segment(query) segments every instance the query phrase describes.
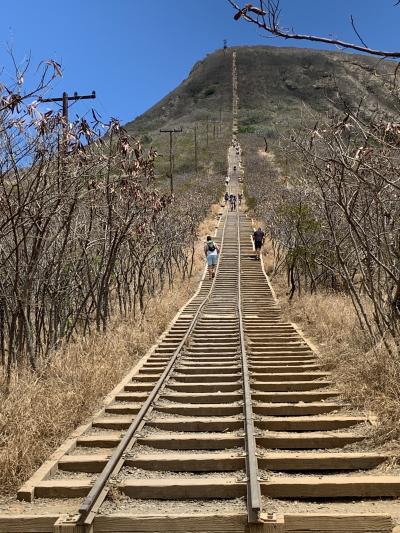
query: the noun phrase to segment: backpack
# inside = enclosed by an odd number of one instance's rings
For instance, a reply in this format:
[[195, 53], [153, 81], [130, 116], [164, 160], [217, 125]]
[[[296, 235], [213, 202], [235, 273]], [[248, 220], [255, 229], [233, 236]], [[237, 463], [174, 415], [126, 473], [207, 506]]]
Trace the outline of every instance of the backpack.
[[208, 251], [213, 252], [214, 252], [216, 248], [214, 242], [212, 241], [208, 241], [207, 243]]

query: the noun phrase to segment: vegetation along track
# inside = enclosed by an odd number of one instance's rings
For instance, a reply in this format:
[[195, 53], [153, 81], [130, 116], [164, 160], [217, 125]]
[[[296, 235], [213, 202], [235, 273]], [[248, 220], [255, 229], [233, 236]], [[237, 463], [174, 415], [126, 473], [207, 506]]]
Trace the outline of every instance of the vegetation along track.
[[[366, 423], [365, 417], [353, 415], [340, 401], [327, 372], [320, 368], [316, 354], [293, 325], [282, 320], [279, 307], [260, 263], [254, 260], [250, 220], [244, 214], [224, 210], [215, 239], [223, 244], [216, 280], [203, 279], [198, 292], [181, 311], [161, 340], [144, 361], [108, 400], [106, 407], [86, 428], [81, 428], [18, 492], [22, 500], [61, 499], [73, 498], [75, 513], [59, 519], [53, 531], [109, 531], [107, 524], [121, 520], [121, 509], [125, 512], [123, 524], [111, 531], [142, 531], [134, 520], [143, 520], [143, 506], [147, 499], [146, 518], [175, 515], [174, 508], [182, 500], [190, 501], [188, 511], [200, 502], [206, 514], [237, 516], [239, 521], [225, 527], [232, 531], [245, 531], [248, 522], [264, 531], [287, 531], [284, 518], [270, 512], [275, 500], [305, 500], [349, 498], [391, 498], [400, 494], [400, 477], [363, 474], [348, 475], [348, 471], [365, 471], [375, 468], [387, 458], [381, 454], [339, 450], [363, 439], [363, 433], [356, 428]], [[356, 518], [360, 532], [364, 520], [369, 527], [374, 519], [382, 531], [391, 531], [389, 517], [376, 515]], [[193, 520], [189, 531], [212, 531], [200, 520], [198, 527]], [[231, 149], [231, 163], [241, 156]], [[236, 193], [237, 181], [233, 171], [232, 191]], [[217, 509], [206, 503], [219, 500]], [[178, 512], [181, 516], [181, 525], [187, 515]]]
[[[400, 493], [400, 476], [379, 476], [379, 467], [387, 458], [384, 454], [361, 451], [367, 420], [342, 403], [327, 371], [320, 367], [317, 355], [295, 326], [282, 320], [279, 306], [260, 262], [255, 261], [251, 236], [253, 228], [244, 212], [228, 212], [225, 208], [215, 236], [222, 248], [217, 274], [212, 283], [204, 277], [197, 293], [180, 312], [160, 341], [107, 399], [104, 407], [88, 425], [80, 427], [19, 491], [19, 499], [39, 505], [40, 514], [20, 516], [0, 516], [0, 532], [82, 533], [176, 531], [228, 532], [237, 531], [283, 532], [288, 531], [392, 531], [392, 523], [388, 514], [367, 514], [355, 506], [351, 513], [338, 513], [334, 505], [339, 501], [398, 497]], [[230, 192], [239, 192], [240, 147], [235, 143], [229, 150]], [[290, 501], [324, 502], [331, 510], [325, 514], [304, 506], [306, 513], [294, 512]]]

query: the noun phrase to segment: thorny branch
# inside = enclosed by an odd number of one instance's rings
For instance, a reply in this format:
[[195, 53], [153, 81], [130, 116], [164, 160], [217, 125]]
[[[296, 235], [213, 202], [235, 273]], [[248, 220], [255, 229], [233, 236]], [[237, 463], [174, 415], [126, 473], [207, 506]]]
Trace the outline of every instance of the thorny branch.
[[[326, 37], [309, 34], [302, 34], [287, 30], [280, 23], [280, 0], [260, 0], [260, 7], [257, 7], [250, 3], [246, 3], [242, 8], [235, 0], [228, 0], [229, 4], [234, 8], [236, 12], [234, 16], [235, 20], [243, 19], [255, 25], [261, 29], [274, 36], [285, 39], [302, 40], [327, 44], [336, 46], [342, 49], [347, 49], [385, 58], [400, 58], [400, 51], [388, 51], [370, 48], [364, 42], [356, 29], [353, 18], [351, 16], [351, 22], [354, 30], [363, 45], [359, 45], [331, 37]], [[395, 5], [400, 4], [397, 1]]]

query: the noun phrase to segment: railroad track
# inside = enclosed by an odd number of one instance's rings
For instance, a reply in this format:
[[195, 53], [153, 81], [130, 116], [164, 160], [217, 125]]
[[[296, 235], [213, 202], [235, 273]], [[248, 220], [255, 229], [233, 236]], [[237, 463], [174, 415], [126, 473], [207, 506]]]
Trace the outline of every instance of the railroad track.
[[[126, 496], [143, 499], [220, 498], [242, 497], [247, 493], [249, 522], [258, 522], [261, 505], [250, 390], [240, 303], [240, 289], [239, 218], [237, 213], [225, 211], [216, 237], [221, 243], [221, 254], [216, 276], [212, 283], [205, 278], [196, 297], [189, 302], [157, 347], [132, 379], [87, 429], [50, 468], [44, 469], [19, 490], [19, 499], [85, 497], [75, 521], [80, 524], [89, 523], [106, 496], [109, 482]], [[132, 468], [151, 471], [186, 472], [203, 473], [198, 479], [173, 477], [133, 477], [126, 473]], [[204, 476], [204, 472], [232, 472], [240, 472], [240, 476], [233, 477]], [[126, 456], [135, 444], [152, 449], [152, 453], [136, 453]], [[115, 447], [111, 456], [106, 450]], [[235, 447], [235, 454], [226, 451]], [[122, 437], [120, 430], [127, 430]]]
[[[19, 491], [19, 498], [25, 500], [83, 498], [72, 517], [62, 517], [54, 531], [99, 531], [96, 525], [105, 521], [96, 513], [107, 514], [109, 495], [118, 502], [117, 494], [122, 495], [131, 515], [149, 499], [147, 514], [159, 515], [159, 504], [184, 500], [195, 502], [214, 500], [241, 502], [243, 507], [238, 513], [242, 518], [247, 507], [245, 523], [275, 525], [273, 531], [286, 531], [276, 515], [269, 513], [271, 500], [336, 500], [340, 498], [391, 498], [400, 495], [400, 478], [396, 476], [376, 476], [367, 472], [383, 463], [387, 458], [384, 454], [342, 449], [363, 441], [364, 435], [356, 427], [368, 423], [365, 417], [353, 414], [341, 401], [327, 371], [322, 368], [316, 354], [293, 325], [282, 320], [280, 309], [261, 264], [254, 260], [250, 220], [244, 214], [224, 210], [215, 239], [221, 242], [222, 251], [215, 281], [203, 280], [196, 296], [185, 306], [157, 346], [138, 369], [109, 400], [105, 408], [80, 435], [76, 436]], [[373, 517], [389, 531], [389, 517]], [[361, 470], [361, 475], [347, 475]], [[357, 524], [364, 519], [357, 514]]]
[[[174, 531], [224, 532], [231, 531], [287, 532], [318, 531], [392, 531], [392, 523], [388, 513], [368, 514], [354, 502], [367, 498], [388, 500], [400, 496], [400, 476], [381, 476], [380, 466], [387, 460], [387, 455], [363, 450], [367, 418], [354, 413], [341, 399], [327, 371], [321, 365], [318, 355], [294, 325], [282, 320], [280, 308], [261, 263], [255, 261], [251, 236], [253, 229], [249, 218], [242, 213], [224, 210], [215, 236], [223, 248], [214, 282], [203, 279], [196, 294], [180, 312], [158, 343], [106, 400], [104, 408], [85, 426], [81, 426], [18, 492], [18, 499], [38, 504], [39, 509], [52, 509], [51, 500], [59, 512], [42, 512], [41, 516], [0, 518], [0, 532], [84, 533]], [[240, 157], [240, 146], [229, 148], [229, 168], [232, 192], [237, 193]], [[345, 512], [336, 510], [337, 501], [351, 501]], [[301, 513], [291, 506], [292, 501], [304, 502]], [[239, 103], [234, 93], [234, 110]]]

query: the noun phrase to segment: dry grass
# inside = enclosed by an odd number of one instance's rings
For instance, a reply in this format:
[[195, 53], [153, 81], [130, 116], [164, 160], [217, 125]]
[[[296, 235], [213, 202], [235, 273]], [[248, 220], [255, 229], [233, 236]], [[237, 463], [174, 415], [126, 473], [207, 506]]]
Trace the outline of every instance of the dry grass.
[[[167, 290], [149, 301], [144, 320], [140, 321], [131, 317], [125, 318], [115, 317], [106, 334], [96, 334], [76, 340], [52, 355], [51, 362], [34, 373], [27, 369], [14, 376], [7, 391], [6, 383], [0, 381], [0, 493], [6, 494], [13, 491], [32, 474], [35, 470], [70, 433], [100, 406], [101, 400], [145, 353], [163, 331], [179, 309], [195, 291], [204, 267], [202, 246], [199, 242], [194, 265], [194, 276], [189, 280], [176, 284], [172, 290]], [[220, 206], [213, 206], [209, 217], [198, 227], [201, 240], [215, 228], [215, 218]]]
[[372, 347], [364, 335], [349, 297], [343, 294], [331, 293], [304, 294], [296, 297], [289, 303], [286, 293], [287, 289], [285, 277], [279, 274], [271, 280], [281, 304], [284, 317], [300, 326], [306, 336], [313, 340], [319, 348], [323, 361], [332, 372], [337, 386], [348, 401], [365, 412], [371, 412], [377, 415], [377, 423], [373, 431], [373, 437], [380, 442], [386, 442], [392, 440], [400, 441], [400, 361], [390, 356], [383, 346]]

